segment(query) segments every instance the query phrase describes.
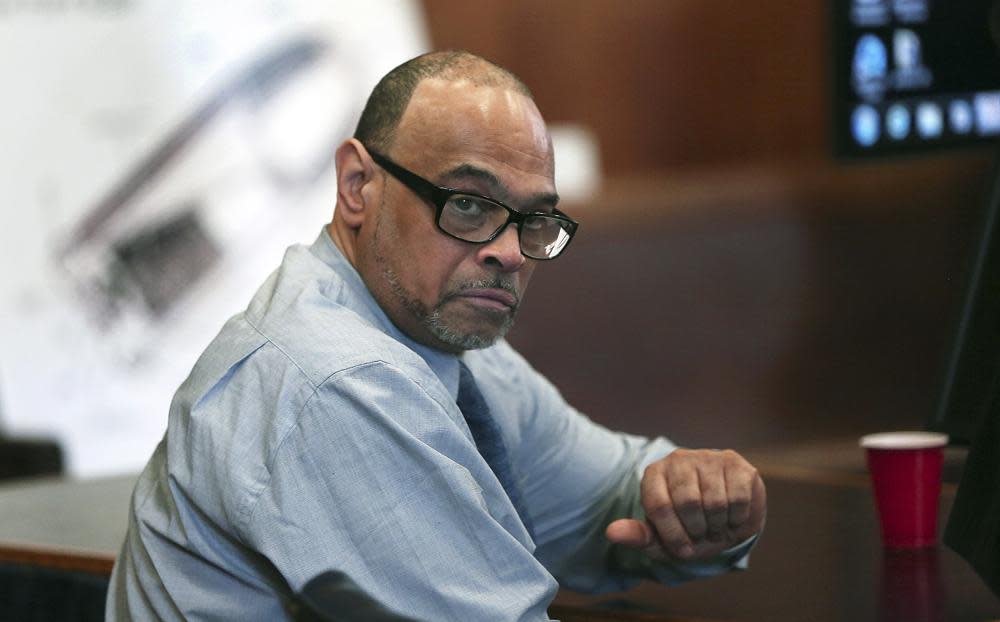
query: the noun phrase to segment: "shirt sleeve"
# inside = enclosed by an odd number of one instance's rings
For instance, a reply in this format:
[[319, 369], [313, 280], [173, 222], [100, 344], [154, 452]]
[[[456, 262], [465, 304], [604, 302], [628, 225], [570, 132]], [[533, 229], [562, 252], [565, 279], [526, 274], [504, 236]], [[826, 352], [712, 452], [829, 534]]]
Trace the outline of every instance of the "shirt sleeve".
[[645, 518], [639, 492], [642, 473], [649, 464], [668, 455], [677, 447], [665, 438], [650, 439], [612, 431], [593, 422], [567, 404], [555, 388], [511, 350], [510, 355], [518, 358], [518, 391], [530, 397], [523, 406], [526, 412], [515, 451], [528, 506], [536, 527], [536, 555], [563, 586], [579, 591], [592, 592], [623, 591], [645, 579], [671, 584], [718, 574], [746, 566], [748, 552], [757, 538], [751, 539], [711, 560], [662, 562], [652, 560], [640, 552], [609, 543], [604, 534], [607, 525], [619, 518]]
[[269, 478], [252, 504], [242, 534], [250, 546], [266, 557], [295, 592], [320, 573], [336, 569], [352, 577], [368, 594], [385, 605], [423, 620], [549, 620], [545, 611], [558, 586], [533, 555], [533, 546], [505, 495], [468, 436], [456, 406], [430, 393], [409, 375], [385, 363], [371, 363], [340, 372], [320, 385], [268, 462]]

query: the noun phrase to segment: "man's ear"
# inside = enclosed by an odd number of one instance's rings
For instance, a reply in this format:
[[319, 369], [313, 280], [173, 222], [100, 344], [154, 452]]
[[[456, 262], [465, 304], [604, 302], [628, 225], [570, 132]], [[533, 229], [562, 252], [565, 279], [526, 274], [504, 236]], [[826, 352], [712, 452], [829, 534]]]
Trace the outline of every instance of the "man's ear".
[[360, 228], [366, 215], [366, 208], [374, 199], [372, 195], [374, 174], [375, 170], [372, 161], [365, 148], [358, 140], [351, 138], [343, 143], [337, 150], [335, 157], [337, 176], [337, 204], [334, 217], [339, 216], [347, 227], [354, 229]]

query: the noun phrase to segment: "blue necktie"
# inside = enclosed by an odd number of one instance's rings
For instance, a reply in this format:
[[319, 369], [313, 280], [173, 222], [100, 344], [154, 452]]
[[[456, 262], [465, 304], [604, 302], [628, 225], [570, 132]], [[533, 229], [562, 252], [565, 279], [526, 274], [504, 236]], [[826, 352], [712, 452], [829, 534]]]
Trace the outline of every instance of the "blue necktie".
[[470, 370], [463, 362], [459, 361], [460, 368], [459, 389], [457, 403], [469, 427], [478, 450], [492, 470], [506, 492], [530, 536], [534, 539], [533, 525], [525, 509], [521, 493], [513, 474], [509, 460], [509, 456], [498, 425], [490, 414], [490, 410], [481, 393]]

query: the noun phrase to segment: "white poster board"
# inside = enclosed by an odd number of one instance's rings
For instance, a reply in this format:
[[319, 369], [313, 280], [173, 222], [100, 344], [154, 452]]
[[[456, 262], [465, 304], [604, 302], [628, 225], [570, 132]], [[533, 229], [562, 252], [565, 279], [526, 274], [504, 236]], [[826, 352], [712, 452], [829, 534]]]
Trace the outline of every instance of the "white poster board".
[[330, 218], [335, 201], [332, 150], [351, 134], [364, 100], [379, 77], [398, 63], [428, 49], [418, 3], [409, 1], [245, 0], [237, 3], [195, 0], [0, 0], [0, 75], [4, 75], [0, 138], [0, 433], [49, 436], [61, 443], [71, 475], [91, 476], [139, 470], [164, 432], [170, 398], [200, 353], [230, 315], [240, 311], [291, 243], [311, 242]]

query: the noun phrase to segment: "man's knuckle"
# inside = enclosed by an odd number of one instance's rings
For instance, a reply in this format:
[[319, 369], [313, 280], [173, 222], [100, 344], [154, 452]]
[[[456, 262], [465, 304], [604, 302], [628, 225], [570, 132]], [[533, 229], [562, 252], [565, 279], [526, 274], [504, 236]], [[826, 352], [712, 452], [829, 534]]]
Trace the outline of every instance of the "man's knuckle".
[[702, 504], [700, 500], [696, 499], [682, 499], [684, 500], [677, 501], [673, 504], [677, 512], [681, 514], [688, 515], [702, 511]]
[[723, 499], [714, 499], [712, 500], [706, 500], [703, 505], [704, 511], [707, 515], [717, 515], [727, 513], [730, 505]]
[[669, 462], [681, 462], [690, 459], [695, 452], [696, 451], [684, 448], [678, 448], [673, 451], [668, 457]]
[[733, 480], [740, 485], [748, 488], [752, 486], [753, 482], [758, 476], [756, 469], [748, 464], [745, 468], [734, 469], [733, 473], [734, 477]]
[[724, 449], [722, 452], [722, 458], [727, 462], [735, 464], [741, 464], [746, 462], [741, 455], [737, 453], [731, 449]]
[[652, 508], [647, 512], [647, 516], [651, 518], [653, 521], [661, 524], [665, 521], [676, 520], [677, 513], [675, 508], [669, 504], [664, 504]]
[[750, 506], [751, 501], [751, 496], [748, 494], [739, 493], [735, 493], [730, 500], [730, 505], [736, 507]]
[[673, 505], [668, 501], [660, 499], [644, 499], [642, 502], [643, 508], [647, 516], [654, 519], [659, 519], [668, 516], [674, 512]]

